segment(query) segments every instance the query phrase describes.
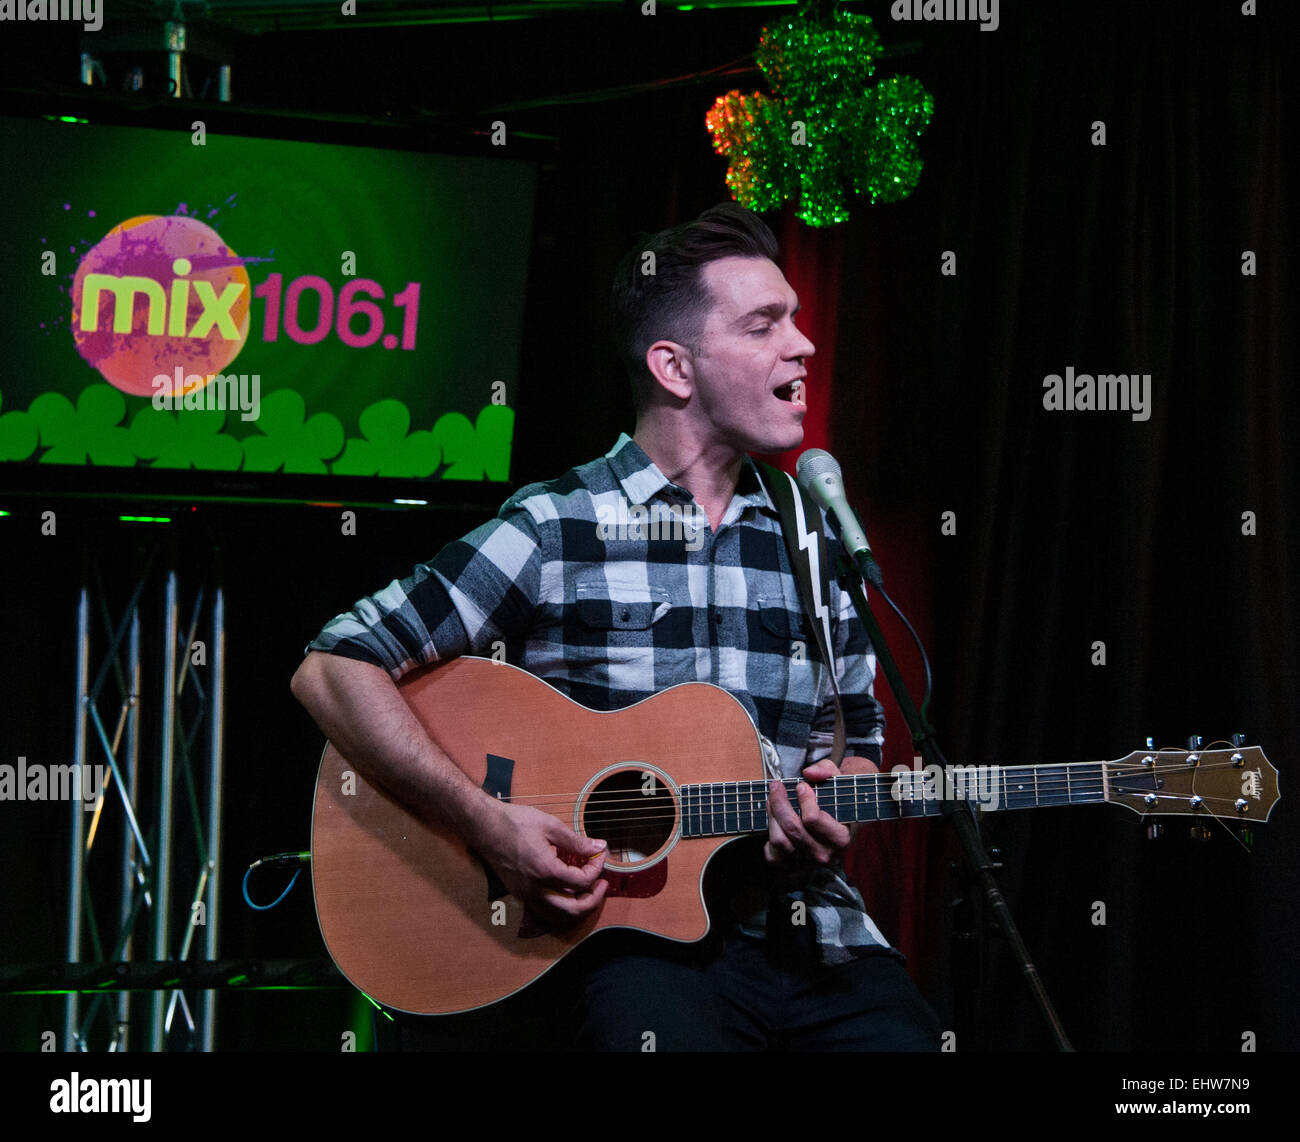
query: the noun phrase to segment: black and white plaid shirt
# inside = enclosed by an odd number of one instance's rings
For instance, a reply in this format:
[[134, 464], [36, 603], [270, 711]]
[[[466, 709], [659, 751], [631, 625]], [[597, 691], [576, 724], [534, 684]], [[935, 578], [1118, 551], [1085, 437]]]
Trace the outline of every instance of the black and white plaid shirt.
[[[604, 711], [621, 709], [678, 683], [698, 680], [719, 686], [737, 697], [779, 756], [780, 774], [790, 778], [831, 751], [834, 724], [830, 685], [802, 608], [776, 510], [746, 457], [738, 487], [715, 534], [686, 490], [671, 483], [626, 433], [607, 455], [549, 482], [527, 486], [508, 499], [496, 518], [444, 548], [436, 557], [331, 621], [308, 647], [378, 664], [396, 680], [420, 666], [461, 655], [504, 656], [586, 707]], [[872, 693], [876, 659], [847, 595], [832, 583], [832, 638], [847, 733], [847, 753], [881, 761], [883, 714]], [[811, 871], [798, 885], [782, 887], [790, 900], [804, 900], [823, 960], [832, 963], [888, 946], [840, 868]], [[763, 907], [745, 907], [738, 923], [749, 935], [763, 934], [767, 918]], [[837, 543], [827, 530], [832, 558]]]

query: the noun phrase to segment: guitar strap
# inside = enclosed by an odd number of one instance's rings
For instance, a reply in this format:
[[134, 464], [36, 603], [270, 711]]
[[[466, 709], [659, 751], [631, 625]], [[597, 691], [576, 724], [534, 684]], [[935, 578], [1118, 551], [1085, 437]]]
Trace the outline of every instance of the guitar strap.
[[814, 501], [788, 474], [771, 465], [755, 460], [760, 477], [779, 514], [788, 555], [798, 587], [805, 615], [812, 630], [830, 680], [835, 714], [834, 739], [830, 758], [838, 768], [844, 755], [846, 744], [846, 731], [832, 648], [830, 609], [832, 569], [829, 564], [825, 537], [820, 526], [820, 513]]

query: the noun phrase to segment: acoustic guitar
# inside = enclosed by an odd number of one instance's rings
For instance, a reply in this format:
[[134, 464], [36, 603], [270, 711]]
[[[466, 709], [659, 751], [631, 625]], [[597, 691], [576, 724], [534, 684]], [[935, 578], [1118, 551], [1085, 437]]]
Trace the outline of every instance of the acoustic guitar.
[[[317, 780], [312, 828], [313, 887], [318, 920], [329, 953], [345, 976], [379, 1004], [414, 1014], [446, 1014], [488, 1005], [522, 989], [596, 931], [621, 926], [682, 942], [700, 940], [710, 928], [701, 885], [708, 861], [728, 840], [767, 830], [768, 787], [758, 733], [743, 706], [725, 690], [701, 682], [678, 685], [619, 712], [594, 712], [512, 665], [466, 656], [404, 678], [399, 689], [427, 732], [471, 779], [494, 796], [550, 811], [576, 832], [608, 841], [604, 877], [611, 883], [601, 909], [575, 927], [556, 932], [538, 924], [457, 834], [425, 825], [356, 773], [332, 745], [326, 745]], [[1277, 772], [1256, 746], [1136, 752], [1122, 760], [838, 776], [814, 787], [821, 808], [846, 824], [937, 815], [945, 792], [994, 810], [1110, 802], [1145, 815], [1178, 815], [1229, 822], [1264, 822], [1278, 798]], [[795, 779], [784, 782], [796, 811]]]

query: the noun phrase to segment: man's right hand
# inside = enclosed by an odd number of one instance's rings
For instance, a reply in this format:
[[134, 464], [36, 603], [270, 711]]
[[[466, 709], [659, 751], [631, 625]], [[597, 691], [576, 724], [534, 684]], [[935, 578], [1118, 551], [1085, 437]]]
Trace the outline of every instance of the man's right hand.
[[537, 918], [557, 927], [573, 925], [599, 908], [609, 886], [599, 878], [605, 862], [604, 843], [574, 833], [559, 820], [535, 808], [493, 799], [474, 783], [432, 741], [385, 670], [372, 664], [314, 651], [303, 661], [293, 679], [293, 691], [340, 753], [354, 763], [360, 773], [426, 822], [451, 828], [492, 867], [511, 893], [527, 905]]
[[608, 889], [608, 882], [601, 877], [606, 855], [606, 843], [573, 832], [553, 816], [530, 806], [496, 802], [499, 812], [493, 813], [484, 823], [473, 846], [494, 870], [508, 889], [540, 919], [559, 927], [570, 927], [599, 909]]

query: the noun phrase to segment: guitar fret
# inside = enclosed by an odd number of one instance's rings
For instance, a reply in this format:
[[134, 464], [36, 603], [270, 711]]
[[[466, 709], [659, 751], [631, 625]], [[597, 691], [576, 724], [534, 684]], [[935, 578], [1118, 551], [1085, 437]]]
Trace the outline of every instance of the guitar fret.
[[883, 820], [892, 805], [895, 809], [897, 804], [890, 793], [890, 788], [886, 788], [882, 793], [882, 775], [873, 775], [862, 778], [868, 783], [869, 791], [870, 814], [860, 813], [859, 819], [870, 819], [876, 821]]
[[[994, 808], [1007, 810], [1102, 802], [1106, 799], [1104, 763], [1075, 763], [1056, 765], [997, 766], [992, 791], [998, 800]], [[743, 835], [767, 831], [767, 780], [692, 784], [681, 788], [681, 834], [684, 838]], [[904, 785], [902, 799], [895, 798], [894, 778], [878, 774], [842, 774], [814, 787], [819, 807], [842, 823], [893, 820], [940, 814], [941, 803], [921, 796], [921, 784]], [[790, 804], [798, 811], [797, 780], [783, 781]]]
[[[1032, 795], [1027, 792], [1023, 781], [1017, 781], [1015, 785], [1006, 787], [1004, 799], [1004, 804], [1010, 809], [1034, 807], [1037, 803], [1036, 789], [1037, 779], [1035, 772], [1034, 779], [1035, 791]], [[1014, 767], [1019, 772], [1026, 767]]]

